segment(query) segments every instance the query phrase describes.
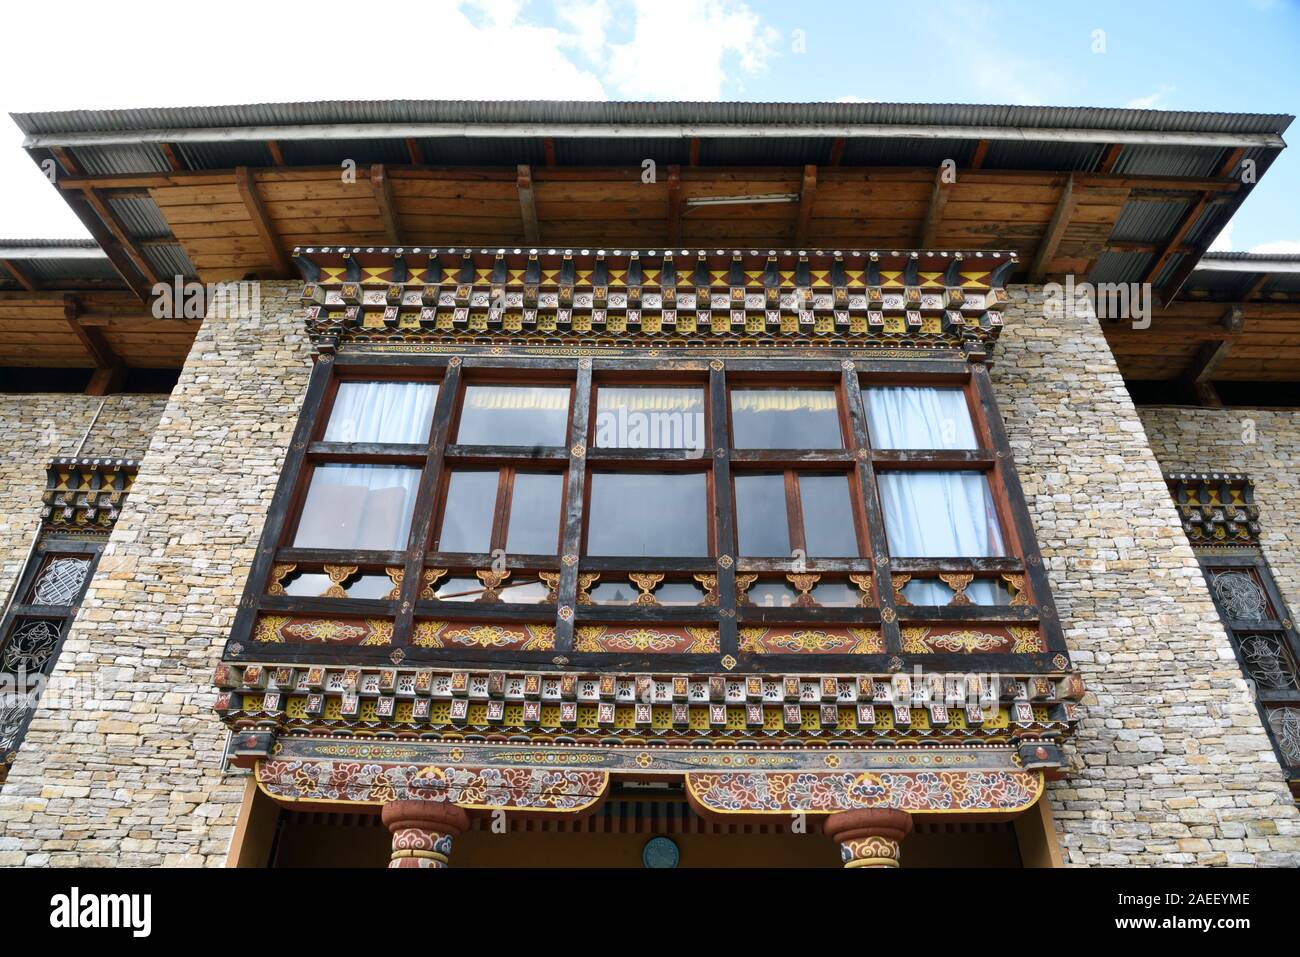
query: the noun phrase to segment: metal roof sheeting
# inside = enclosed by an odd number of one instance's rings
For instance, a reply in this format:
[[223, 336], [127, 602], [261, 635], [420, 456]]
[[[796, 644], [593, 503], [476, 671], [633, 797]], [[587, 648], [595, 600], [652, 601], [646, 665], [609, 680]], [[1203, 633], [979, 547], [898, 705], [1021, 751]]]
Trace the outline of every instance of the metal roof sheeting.
[[14, 113], [10, 115], [25, 135], [77, 132], [244, 126], [379, 123], [507, 123], [822, 124], [906, 124], [1146, 131], [1282, 134], [1293, 119], [1291, 115], [1140, 110], [1109, 108], [950, 104], [570, 101], [375, 100], [367, 101], [331, 101], [214, 106]]

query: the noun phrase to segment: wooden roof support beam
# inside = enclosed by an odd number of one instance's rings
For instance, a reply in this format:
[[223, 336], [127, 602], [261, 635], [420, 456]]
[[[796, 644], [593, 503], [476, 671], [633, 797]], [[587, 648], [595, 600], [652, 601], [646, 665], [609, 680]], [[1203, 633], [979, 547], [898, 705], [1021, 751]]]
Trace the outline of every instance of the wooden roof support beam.
[[95, 369], [84, 393], [96, 396], [106, 395], [120, 388], [126, 372], [125, 364], [116, 354], [99, 329], [82, 325], [79, 318], [80, 308], [75, 295], [64, 295], [63, 302], [65, 319], [84, 347]]
[[689, 146], [689, 165], [693, 167], [700, 165], [700, 137], [696, 136], [690, 139]]
[[294, 274], [286, 256], [280, 247], [279, 242], [264, 204], [256, 188], [256, 184], [248, 167], [238, 167], [235, 172], [236, 184], [247, 212], [263, 245], [277, 276], [287, 278]]
[[104, 198], [94, 188], [86, 188], [81, 191], [87, 202], [100, 219], [140, 273], [151, 287], [160, 281], [158, 277], [136, 241], [121, 223]]
[[188, 167], [182, 159], [175, 145], [167, 142], [159, 143], [159, 147], [165, 158], [171, 170], [178, 172], [185, 171]]
[[99, 217], [82, 192], [67, 192], [64, 199], [102, 250], [130, 290], [143, 302], [148, 302], [153, 284], [146, 279], [122, 246]]
[[524, 240], [528, 243], [540, 243], [540, 226], [536, 208], [535, 191], [531, 175], [531, 167], [526, 164], [518, 164], [517, 169], [517, 186], [524, 231]]
[[384, 164], [373, 164], [370, 169], [369, 177], [373, 195], [377, 205], [387, 240], [392, 245], [401, 246], [399, 223], [391, 183], [387, 177]]
[[1242, 308], [1234, 305], [1226, 310], [1219, 321], [1228, 333], [1223, 339], [1202, 343], [1186, 377], [1203, 405], [1221, 408], [1222, 402], [1212, 382], [1218, 367], [1227, 356], [1235, 340], [1244, 329], [1245, 315]]
[[978, 170], [982, 169], [987, 153], [990, 141], [986, 139], [977, 140], [968, 169]]
[[30, 292], [39, 291], [40, 285], [31, 277], [15, 262], [11, 260], [0, 260], [0, 269], [7, 271], [22, 288]]
[[[1217, 196], [1208, 189], [1196, 203], [1171, 241], [1170, 248], [1182, 242], [1208, 206], [1213, 203], [1226, 203], [1228, 219], [1234, 214], [1250, 191], [1251, 185], [1240, 182], [1238, 168], [1246, 152], [1246, 148], [1240, 146], [1229, 150], [1217, 171], [1218, 179], [1229, 184], [1236, 195], [1227, 197]], [[1165, 305], [1171, 302], [1195, 268], [1209, 242], [1201, 243], [1195, 254], [1185, 256], [1170, 278], [1155, 295], [1158, 304]], [[1153, 282], [1170, 254], [1166, 251], [1144, 278], [1144, 282]]]
[[1074, 176], [1070, 176], [1066, 183], [1028, 273], [1028, 282], [1033, 283], [1042, 283], [1046, 277], [1048, 266], [1055, 254], [1066, 229], [1080, 201], [1081, 191], [1075, 188]]
[[[1170, 258], [1176, 254], [1177, 247], [1181, 246], [1192, 228], [1200, 218], [1210, 201], [1210, 194], [1204, 193], [1183, 218], [1178, 228], [1143, 276], [1142, 283], [1154, 282]], [[1161, 305], [1165, 301], [1161, 296]]]
[[943, 212], [951, 192], [951, 183], [945, 181], [944, 176], [947, 171], [946, 167], [940, 166], [935, 176], [925, 217], [918, 235], [918, 248], [929, 249], [936, 245], [938, 229], [942, 220]]
[[547, 167], [552, 167], [557, 166], [554, 139], [550, 137], [545, 137], [542, 142], [543, 150], [544, 162]]
[[680, 167], [676, 164], [668, 166], [668, 200], [667, 223], [667, 241], [669, 245], [676, 246], [680, 241], [682, 205], [680, 174]]
[[266, 145], [271, 156], [273, 165], [277, 167], [284, 167], [286, 164], [282, 149], [279, 142], [275, 140], [268, 140]]
[[78, 176], [82, 175], [82, 170], [69, 149], [61, 147], [51, 148], [51, 152], [66, 174], [70, 176]]
[[424, 165], [424, 158], [417, 139], [413, 137], [406, 137], [405, 144], [411, 165], [420, 166]]
[[833, 140], [831, 147], [828, 165], [832, 167], [837, 167], [841, 165], [846, 145], [846, 139], [843, 137], [839, 137]]
[[1105, 151], [1099, 164], [1097, 172], [1105, 174], [1110, 174], [1113, 170], [1123, 149], [1123, 144], [1111, 144]]
[[809, 164], [804, 167], [803, 178], [795, 229], [794, 246], [802, 246], [807, 243], [817, 186], [817, 169], [815, 165]]

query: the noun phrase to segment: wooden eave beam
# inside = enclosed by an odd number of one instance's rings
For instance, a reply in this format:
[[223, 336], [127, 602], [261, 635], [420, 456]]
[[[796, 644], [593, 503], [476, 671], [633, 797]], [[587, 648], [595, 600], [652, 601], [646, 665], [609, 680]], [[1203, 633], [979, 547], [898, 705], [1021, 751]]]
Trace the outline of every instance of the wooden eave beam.
[[1273, 278], [1273, 274], [1265, 271], [1252, 281], [1242, 295], [1242, 301], [1248, 301], [1252, 299], [1260, 293], [1265, 285]]
[[258, 192], [251, 172], [248, 167], [238, 167], [235, 172], [236, 184], [246, 210], [278, 276], [288, 277], [292, 274], [288, 260], [281, 248], [265, 206]]
[[696, 136], [691, 138], [689, 142], [689, 165], [693, 167], [699, 166], [700, 152], [700, 137]]
[[405, 139], [405, 144], [408, 154], [411, 165], [420, 166], [424, 165], [424, 158], [417, 139], [413, 137], [409, 137]]
[[284, 167], [286, 164], [282, 149], [279, 142], [273, 139], [267, 141], [266, 145], [272, 159], [273, 165], [277, 167]]
[[9, 273], [22, 288], [30, 292], [40, 291], [40, 285], [32, 278], [15, 262], [11, 260], [0, 260], [0, 267]]
[[[1218, 179], [1232, 184], [1234, 195], [1228, 196], [1215, 195], [1207, 190], [1194, 205], [1170, 243], [1170, 248], [1182, 242], [1192, 227], [1211, 203], [1223, 203], [1228, 206], [1228, 216], [1233, 215], [1249, 193], [1253, 184], [1241, 184], [1235, 176], [1237, 168], [1246, 152], [1244, 145], [1229, 150], [1216, 172]], [[1203, 243], [1194, 255], [1186, 256], [1165, 285], [1157, 291], [1156, 298], [1163, 305], [1171, 301], [1193, 270], [1209, 243]], [[1153, 282], [1171, 254], [1168, 248], [1157, 260], [1144, 278], [1143, 282]]]
[[516, 182], [524, 231], [524, 238], [526, 243], [540, 243], [540, 225], [536, 208], [535, 191], [531, 173], [531, 167], [526, 164], [518, 164], [517, 169], [517, 177]]
[[554, 139], [550, 137], [547, 137], [542, 140], [544, 162], [547, 167], [556, 167], [556, 157]]
[[1042, 283], [1046, 277], [1048, 265], [1054, 256], [1067, 227], [1080, 201], [1080, 191], [1075, 188], [1074, 176], [1067, 180], [1029, 271], [1027, 280], [1032, 283]]
[[392, 188], [383, 164], [373, 164], [370, 169], [369, 178], [373, 195], [377, 205], [387, 240], [391, 245], [400, 246], [400, 230]]
[[801, 246], [807, 243], [815, 200], [817, 184], [817, 166], [809, 164], [805, 165], [803, 175], [794, 239], [794, 245]]
[[944, 181], [945, 168], [941, 166], [935, 176], [926, 213], [918, 237], [918, 247], [924, 249], [933, 248], [936, 244], [936, 238], [946, 204], [951, 193], [951, 184]]
[[1192, 228], [1209, 204], [1210, 200], [1210, 193], [1203, 193], [1200, 198], [1185, 215], [1178, 228], [1143, 276], [1142, 283], [1152, 283], [1163, 269], [1165, 265], [1172, 256], [1176, 254], [1176, 250], [1184, 241]]
[[843, 137], [838, 137], [833, 140], [831, 147], [828, 165], [832, 167], [837, 167], [841, 165], [846, 146], [846, 139]]
[[1096, 171], [1103, 174], [1110, 174], [1116, 164], [1123, 149], [1123, 144], [1111, 144], [1105, 151]]
[[182, 159], [174, 143], [163, 142], [159, 144], [159, 149], [163, 154], [171, 170], [177, 172], [185, 171], [188, 168]]
[[982, 169], [990, 143], [988, 139], [981, 139], [976, 143], [968, 169], [978, 170]]
[[103, 197], [94, 188], [85, 188], [81, 192], [88, 205], [103, 223], [138, 271], [151, 287], [160, 281], [138, 243], [129, 233], [119, 220]]

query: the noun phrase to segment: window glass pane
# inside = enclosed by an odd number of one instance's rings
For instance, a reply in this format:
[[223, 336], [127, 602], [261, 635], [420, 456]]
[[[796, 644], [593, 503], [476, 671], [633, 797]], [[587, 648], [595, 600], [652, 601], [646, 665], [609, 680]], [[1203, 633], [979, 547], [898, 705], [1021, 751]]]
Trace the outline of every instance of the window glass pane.
[[854, 607], [860, 605], [863, 597], [862, 592], [856, 587], [843, 582], [828, 582], [819, 584], [812, 589], [811, 594], [814, 599], [819, 605], [827, 607]]
[[484, 595], [484, 584], [476, 578], [470, 577], [452, 577], [441, 580], [434, 593], [436, 599], [442, 601], [471, 602], [478, 601]]
[[466, 389], [456, 441], [459, 445], [562, 446], [566, 444], [570, 391], [568, 387], [534, 386], [468, 385]]
[[618, 387], [598, 386], [596, 419], [594, 427], [595, 445], [602, 448], [689, 449], [699, 452], [703, 450], [705, 439], [704, 389], [692, 387]]
[[732, 389], [731, 396], [733, 443], [736, 448], [775, 449], [790, 448], [813, 449], [838, 449], [843, 447], [835, 389]]
[[966, 471], [889, 472], [879, 473], [879, 487], [891, 555], [903, 557], [995, 557], [1005, 555], [1004, 545], [988, 483], [983, 473]]
[[348, 382], [339, 383], [324, 441], [367, 443], [427, 443], [438, 390], [437, 384], [418, 382]]
[[877, 449], [976, 449], [977, 443], [964, 392], [956, 388], [908, 387], [883, 387], [863, 389], [871, 443]]
[[807, 553], [809, 557], [857, 557], [859, 553], [851, 504], [848, 477], [842, 474], [819, 475], [802, 473], [799, 477], [800, 500]]
[[792, 607], [797, 597], [797, 593], [787, 582], [772, 580], [757, 582], [748, 589], [745, 594], [749, 605], [761, 607]]
[[736, 507], [738, 547], [740, 555], [760, 557], [791, 557], [791, 548], [788, 531], [784, 476], [778, 474], [737, 474], [734, 480]]
[[940, 579], [917, 578], [908, 582], [900, 589], [901, 593], [911, 605], [932, 606], [947, 606], [954, 595], [954, 590]]
[[436, 547], [438, 551], [484, 553], [490, 551], [498, 484], [498, 471], [453, 471], [450, 476], [439, 539]]
[[594, 604], [634, 604], [640, 593], [629, 581], [611, 581], [609, 582], [600, 582], [590, 589], [589, 594]]
[[509, 526], [506, 547], [509, 554], [555, 554], [558, 550], [563, 476], [558, 474], [530, 473], [516, 473], [511, 498]]
[[1009, 588], [1001, 582], [991, 579], [974, 579], [965, 590], [965, 594], [974, 604], [984, 606], [998, 606], [1009, 605], [1012, 597]]
[[654, 596], [659, 605], [694, 605], [701, 604], [704, 598], [704, 591], [696, 582], [678, 581], [667, 581], [655, 590]]
[[695, 557], [708, 555], [706, 481], [704, 473], [594, 473], [591, 478], [587, 554], [595, 556], [674, 556]]
[[345, 550], [367, 549], [395, 551], [406, 549], [419, 474], [418, 469], [395, 466], [338, 464], [318, 466], [314, 469], [294, 541], [294, 547]]
[[520, 603], [535, 604], [545, 602], [548, 594], [548, 589], [546, 585], [540, 582], [526, 582], [514, 585], [507, 584], [499, 590], [501, 601], [511, 603]]

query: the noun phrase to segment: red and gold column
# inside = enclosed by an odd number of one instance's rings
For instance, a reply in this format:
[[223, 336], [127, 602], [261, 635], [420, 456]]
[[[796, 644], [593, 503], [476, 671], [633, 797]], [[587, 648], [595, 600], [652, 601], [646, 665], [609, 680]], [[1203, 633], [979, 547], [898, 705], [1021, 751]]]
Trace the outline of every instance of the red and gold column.
[[859, 868], [898, 867], [900, 863], [900, 844], [913, 828], [912, 816], [902, 811], [891, 809], [872, 809], [841, 812], [827, 817], [823, 833], [840, 844], [842, 861], [846, 868]]
[[451, 803], [424, 800], [400, 800], [387, 803], [382, 810], [382, 820], [392, 833], [392, 852], [389, 868], [447, 868], [453, 839], [469, 826], [469, 818], [464, 810]]

